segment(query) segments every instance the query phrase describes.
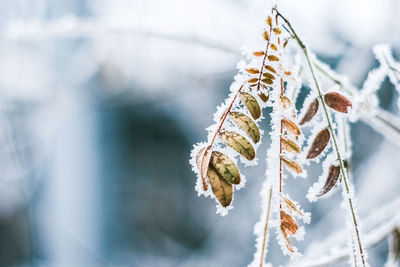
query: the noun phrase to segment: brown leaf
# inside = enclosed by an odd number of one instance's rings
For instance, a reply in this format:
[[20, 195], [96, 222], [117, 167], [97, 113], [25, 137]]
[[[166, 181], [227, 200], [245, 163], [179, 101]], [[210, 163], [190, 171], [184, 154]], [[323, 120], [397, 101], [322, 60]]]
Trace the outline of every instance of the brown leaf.
[[286, 166], [294, 172], [298, 174], [302, 172], [302, 169], [300, 165], [296, 162], [292, 160], [287, 158], [284, 156], [280, 156], [280, 159], [284, 162]]
[[256, 120], [257, 119], [261, 116], [261, 109], [255, 97], [250, 94], [245, 92], [241, 92], [240, 95], [241, 100], [249, 111], [253, 118], [254, 119]]
[[264, 78], [266, 79], [262, 79], [262, 82], [266, 84], [271, 85], [273, 84], [273, 80], [268, 78]]
[[258, 78], [252, 78], [248, 80], [248, 83], [254, 83], [258, 82]]
[[292, 107], [293, 106], [290, 100], [287, 96], [283, 95], [280, 95], [279, 102], [279, 103], [284, 110], [285, 108], [285, 110]]
[[278, 50], [277, 46], [274, 44], [270, 44], [270, 48], [276, 51]]
[[281, 140], [283, 147], [286, 151], [294, 153], [300, 153], [300, 147], [293, 141], [287, 138], [282, 137]]
[[340, 175], [340, 166], [330, 165], [328, 176], [322, 191], [316, 196], [319, 197], [325, 194], [331, 190], [336, 184]]
[[270, 78], [268, 79], [274, 80], [275, 78], [275, 76], [273, 74], [266, 72], [262, 74], [264, 75], [263, 76], [266, 78]]
[[234, 149], [244, 157], [249, 160], [253, 160], [255, 157], [255, 151], [253, 147], [248, 141], [246, 138], [239, 134], [235, 132], [231, 131], [227, 131], [225, 132], [221, 132], [219, 136], [222, 141], [227, 145]]
[[399, 228], [394, 228], [392, 232], [392, 250], [395, 262], [399, 262], [400, 260], [400, 232]]
[[258, 95], [259, 97], [264, 103], [268, 101], [269, 99], [269, 95], [270, 94], [266, 95], [263, 93], [259, 93]]
[[348, 107], [352, 107], [352, 103], [349, 99], [342, 95], [336, 92], [330, 92], [324, 95], [324, 97], [325, 103], [331, 108], [339, 112], [346, 113], [348, 112]]
[[273, 55], [269, 55], [268, 58], [269, 61], [279, 61], [279, 58]]
[[203, 186], [203, 190], [206, 191], [208, 188], [206, 181], [206, 177], [207, 169], [209, 165], [211, 157], [211, 153], [212, 151], [210, 147], [205, 147], [200, 150], [196, 157], [196, 161], [200, 174], [202, 181]]
[[308, 159], [312, 159], [316, 157], [324, 150], [328, 143], [330, 139], [330, 133], [328, 129], [329, 128], [325, 128], [319, 132], [315, 138], [309, 150], [306, 158]]
[[257, 52], [253, 52], [253, 55], [257, 57], [264, 56], [265, 52], [264, 54], [264, 51], [255, 51]]
[[283, 44], [283, 48], [286, 48], [287, 45], [289, 40], [287, 39], [286, 39]]
[[212, 153], [211, 160], [211, 164], [213, 168], [217, 171], [219, 175], [229, 183], [235, 184], [239, 184], [240, 182], [240, 174], [238, 169], [234, 162], [226, 155], [222, 153], [217, 151], [213, 151]]
[[286, 206], [290, 211], [295, 212], [300, 216], [303, 216], [304, 215], [296, 206], [291, 200], [285, 197], [283, 199]]
[[266, 21], [267, 25], [270, 25], [268, 26], [272, 27], [272, 19], [269, 15]]
[[233, 186], [225, 181], [218, 173], [214, 168], [210, 167], [207, 172], [208, 178], [209, 178], [212, 190], [215, 196], [223, 207], [226, 207], [230, 205], [232, 201], [233, 191]]
[[314, 117], [318, 110], [319, 106], [319, 102], [317, 98], [315, 98], [315, 99], [309, 106], [304, 116], [300, 122], [299, 124], [302, 125], [310, 121]]
[[269, 39], [269, 35], [267, 31], [264, 31], [263, 36], [264, 40], [268, 41]]
[[273, 73], [276, 73], [276, 71], [273, 67], [269, 65], [265, 65], [264, 67], [266, 67], [264, 68]]
[[292, 72], [290, 71], [285, 71], [284, 74], [288, 76], [291, 76], [292, 74]]
[[280, 211], [280, 215], [281, 221], [280, 228], [284, 237], [286, 242], [286, 246], [290, 252], [294, 252], [294, 250], [290, 241], [288, 237], [289, 235], [293, 235], [297, 232], [298, 228], [298, 226], [292, 217], [286, 213], [282, 211]]
[[295, 135], [300, 135], [300, 129], [297, 125], [297, 124], [290, 120], [286, 118], [284, 118], [283, 120], [282, 118], [282, 123], [283, 127], [284, 127], [290, 132]]
[[231, 112], [230, 115], [231, 119], [243, 130], [247, 133], [247, 134], [253, 141], [255, 143], [259, 142], [260, 138], [260, 132], [258, 127], [253, 120], [244, 114], [239, 112]]
[[275, 34], [281, 34], [282, 32], [280, 28], [274, 28], [273, 31]]
[[258, 74], [259, 72], [260, 71], [255, 68], [247, 68], [246, 71], [251, 74]]

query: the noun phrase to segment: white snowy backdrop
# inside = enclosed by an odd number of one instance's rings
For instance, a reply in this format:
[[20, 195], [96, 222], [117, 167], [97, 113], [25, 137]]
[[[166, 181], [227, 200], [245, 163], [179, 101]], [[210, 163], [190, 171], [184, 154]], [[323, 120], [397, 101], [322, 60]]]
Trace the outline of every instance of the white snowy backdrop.
[[[258, 191], [263, 179], [265, 163], [244, 170], [248, 181], [246, 187], [235, 195], [234, 208], [227, 217], [216, 216], [214, 202], [197, 197], [194, 189], [195, 177], [190, 171], [188, 161], [191, 144], [204, 139], [216, 106], [226, 97], [243, 46], [250, 45], [259, 35], [259, 25], [266, 13], [267, 1], [105, 0], [58, 0], [2, 0], [0, 4], [0, 140], [2, 147], [0, 185], [0, 266], [243, 266], [251, 261], [254, 251], [253, 225], [258, 220], [260, 207]], [[354, 85], [361, 87], [369, 70], [378, 65], [371, 50], [375, 44], [389, 43], [398, 61], [400, 53], [400, 30], [398, 26], [399, 0], [314, 1], [278, 1], [278, 6], [316, 54], [338, 72], [347, 75]], [[385, 139], [364, 123], [352, 124], [353, 156], [352, 163], [357, 200], [366, 232], [381, 220], [389, 220], [398, 209], [400, 186], [399, 146]], [[318, 178], [319, 168], [314, 180], [298, 181], [291, 188], [291, 195], [300, 201], [304, 209], [312, 212], [311, 224], [307, 226], [305, 240], [296, 244], [306, 256], [315, 257], [328, 251], [319, 245], [333, 232], [345, 228], [344, 210], [340, 208], [340, 193], [311, 205], [305, 197], [308, 187]], [[396, 100], [398, 96], [386, 78], [379, 93], [380, 106], [399, 116]], [[387, 244], [384, 240], [369, 251], [371, 266], [383, 266], [387, 259]], [[283, 256], [273, 239], [268, 257], [275, 264], [285, 264], [288, 259]], [[259, 153], [264, 154], [269, 143], [265, 135]], [[264, 131], [268, 129], [268, 114], [265, 115]], [[369, 218], [372, 214], [378, 214], [379, 218]]]

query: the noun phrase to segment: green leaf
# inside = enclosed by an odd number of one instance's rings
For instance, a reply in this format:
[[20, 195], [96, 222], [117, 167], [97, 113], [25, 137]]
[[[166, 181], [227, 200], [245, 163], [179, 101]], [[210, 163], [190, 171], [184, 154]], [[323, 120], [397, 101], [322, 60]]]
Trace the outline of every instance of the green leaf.
[[257, 143], [260, 139], [260, 132], [258, 127], [253, 120], [244, 114], [239, 112], [231, 112], [230, 115], [231, 119], [243, 130], [244, 130], [253, 141], [255, 143]]
[[227, 145], [234, 149], [244, 157], [249, 160], [251, 160], [255, 158], [255, 151], [252, 145], [248, 142], [246, 138], [239, 134], [231, 131], [227, 131], [225, 132], [221, 132], [220, 135], [220, 139]]

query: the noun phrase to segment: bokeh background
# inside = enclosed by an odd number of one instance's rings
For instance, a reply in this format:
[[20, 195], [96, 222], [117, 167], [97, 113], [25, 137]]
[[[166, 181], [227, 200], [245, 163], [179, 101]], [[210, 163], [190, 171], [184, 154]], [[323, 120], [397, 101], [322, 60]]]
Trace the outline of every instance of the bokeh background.
[[[215, 202], [210, 199], [198, 198], [194, 189], [195, 179], [188, 162], [193, 143], [207, 139], [205, 127], [210, 126], [215, 107], [225, 99], [234, 76], [242, 47], [258, 37], [269, 1], [222, 0], [218, 1], [169, 0], [1, 0], [0, 5], [0, 184], [0, 266], [247, 266], [255, 253], [253, 226], [258, 221], [260, 210], [259, 189], [264, 178], [265, 161], [261, 160], [259, 166], [243, 169], [248, 181], [245, 188], [235, 193], [234, 208], [225, 218], [215, 214]], [[379, 43], [390, 43], [398, 60], [400, 53], [399, 0], [333, 1], [323, 0], [279, 1], [278, 6], [318, 56], [340, 73], [347, 75], [356, 86], [361, 87], [370, 69], [377, 66], [371, 47]], [[362, 122], [352, 124], [353, 153], [352, 164], [361, 219], [381, 206], [398, 199], [400, 191], [400, 148]], [[296, 244], [305, 253], [310, 244], [317, 244], [334, 231], [345, 228], [339, 192], [311, 206], [305, 198], [306, 190], [317, 178], [321, 170], [317, 166], [308, 180], [294, 180], [289, 192], [307, 210], [312, 212], [312, 223], [306, 227], [307, 234], [305, 240]], [[386, 79], [379, 93], [381, 107], [399, 116], [396, 100], [398, 95]], [[383, 266], [387, 259], [388, 243], [384, 240], [370, 250], [371, 266]], [[289, 259], [282, 255], [273, 239], [268, 257], [274, 264], [283, 264]], [[267, 134], [259, 152], [259, 158], [264, 159], [269, 142]], [[261, 127], [268, 131], [268, 114]]]

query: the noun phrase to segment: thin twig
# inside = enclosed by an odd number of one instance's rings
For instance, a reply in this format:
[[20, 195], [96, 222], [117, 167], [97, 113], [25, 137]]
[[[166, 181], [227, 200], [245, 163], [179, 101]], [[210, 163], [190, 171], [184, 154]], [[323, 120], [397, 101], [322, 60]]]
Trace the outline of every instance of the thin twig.
[[323, 107], [324, 112], [332, 138], [333, 144], [340, 164], [340, 168], [347, 195], [353, 221], [354, 228], [356, 233], [361, 259], [364, 267], [366, 266], [364, 255], [363, 248], [361, 241], [360, 234], [358, 229], [358, 225], [352, 200], [350, 190], [348, 183], [348, 178], [346, 174], [342, 157], [339, 150], [334, 129], [332, 125], [331, 119], [325, 102], [322, 93], [321, 89], [315, 74], [313, 65], [309, 56], [307, 48], [301, 40], [296, 33], [288, 20], [280, 14], [278, 10], [274, 8], [278, 15], [283, 19], [290, 29], [298, 44], [303, 51], [305, 56], [316, 87], [318, 92], [319, 97]]
[[261, 255], [260, 267], [262, 267], [264, 258], [264, 254], [266, 243], [266, 239], [268, 227], [269, 218], [271, 202], [272, 194], [272, 187], [271, 185], [269, 192], [269, 196], [267, 208], [267, 212], [266, 217], [264, 229], [262, 248]]

